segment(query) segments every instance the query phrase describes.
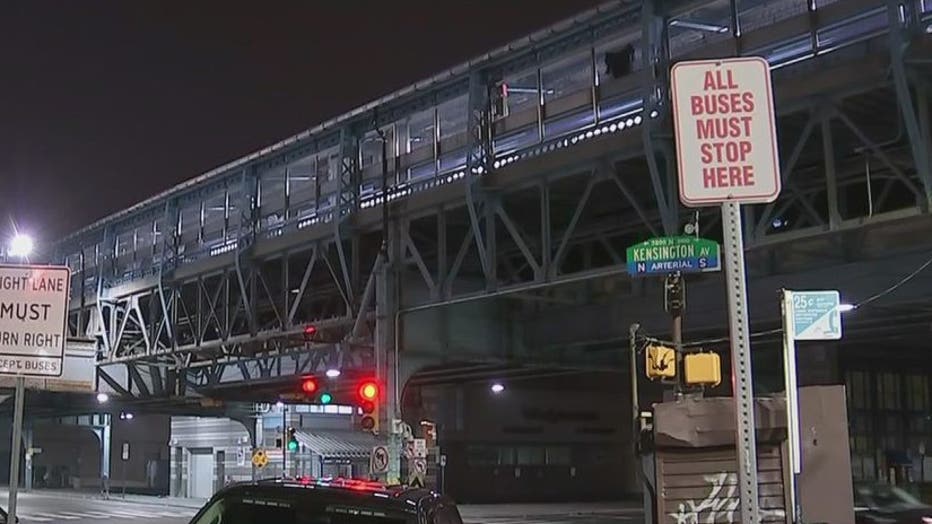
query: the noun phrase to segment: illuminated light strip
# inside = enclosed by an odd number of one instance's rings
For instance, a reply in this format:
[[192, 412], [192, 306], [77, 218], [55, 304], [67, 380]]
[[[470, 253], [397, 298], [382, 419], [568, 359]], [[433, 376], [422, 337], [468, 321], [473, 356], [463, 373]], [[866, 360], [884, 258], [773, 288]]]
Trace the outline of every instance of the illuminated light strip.
[[642, 110], [636, 114], [632, 114], [615, 122], [607, 123], [590, 129], [571, 136], [562, 138], [543, 145], [538, 145], [520, 152], [501, 157], [494, 161], [493, 167], [497, 169], [508, 165], [519, 160], [538, 156], [545, 153], [551, 152], [563, 147], [567, 147], [592, 138], [598, 137], [604, 134], [614, 133], [642, 124], [644, 120]]
[[[636, 114], [585, 131], [581, 131], [572, 136], [562, 138], [544, 145], [539, 145], [521, 152], [497, 159], [493, 163], [493, 167], [497, 169], [526, 158], [536, 157], [542, 154], [554, 151], [559, 148], [574, 145], [582, 141], [601, 136], [605, 134], [614, 133], [642, 124], [644, 119], [642, 110]], [[387, 198], [389, 202], [408, 196], [416, 192], [451, 183], [466, 176], [467, 171], [458, 171], [451, 174], [439, 176], [433, 180], [413, 186], [396, 186], [389, 194]], [[365, 210], [384, 203], [385, 198], [382, 194], [366, 198], [360, 205]], [[236, 249], [236, 242], [231, 242], [225, 245], [209, 250], [208, 256], [217, 256], [232, 251]], [[330, 220], [316, 216], [297, 222], [297, 230], [316, 224]], [[267, 232], [265, 236], [272, 238], [284, 235], [284, 227], [280, 226]], [[478, 166], [470, 170], [473, 174], [482, 175], [485, 171], [484, 166]], [[196, 260], [200, 254], [188, 254], [183, 260]], [[648, 116], [652, 119], [659, 118], [659, 112], [653, 109]], [[349, 211], [343, 210], [341, 214], [345, 214]]]

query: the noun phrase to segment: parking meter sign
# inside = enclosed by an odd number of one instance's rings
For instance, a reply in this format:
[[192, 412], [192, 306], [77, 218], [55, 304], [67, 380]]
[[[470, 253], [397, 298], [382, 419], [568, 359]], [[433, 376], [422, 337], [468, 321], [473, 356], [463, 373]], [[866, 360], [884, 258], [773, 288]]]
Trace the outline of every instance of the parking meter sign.
[[797, 340], [837, 340], [842, 338], [842, 328], [840, 302], [840, 295], [838, 291], [828, 290], [824, 291], [790, 291], [791, 303], [793, 337]]

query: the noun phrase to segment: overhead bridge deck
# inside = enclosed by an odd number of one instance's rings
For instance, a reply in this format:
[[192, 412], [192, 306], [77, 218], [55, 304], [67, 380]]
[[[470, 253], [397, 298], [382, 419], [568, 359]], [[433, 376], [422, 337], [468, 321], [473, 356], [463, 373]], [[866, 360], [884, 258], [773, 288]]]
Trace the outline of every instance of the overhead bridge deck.
[[[754, 277], [877, 259], [880, 244], [886, 257], [924, 249], [918, 243], [870, 233], [888, 226], [916, 235], [929, 233], [930, 181], [930, 1], [847, 0], [832, 2], [785, 0], [777, 2], [705, 2], [665, 2], [667, 12], [649, 2], [612, 2], [206, 174], [71, 235], [57, 244], [57, 253], [74, 271], [71, 330], [98, 338], [105, 382], [130, 394], [155, 395], [224, 383], [312, 372], [335, 363], [360, 369], [381, 365], [374, 348], [389, 346], [398, 326], [380, 332], [376, 305], [389, 271], [399, 290], [389, 316], [400, 325], [420, 308], [530, 292], [597, 278], [611, 282], [612, 292], [637, 299], [651, 283], [632, 282], [624, 273], [623, 248], [647, 237], [678, 232], [684, 220], [696, 218], [678, 206], [668, 92], [668, 66], [683, 59], [748, 55], [763, 55], [773, 67], [784, 190], [775, 204], [745, 207], [746, 241]], [[716, 209], [697, 212], [704, 236], [720, 237]], [[306, 341], [301, 331], [310, 322], [320, 334]]]

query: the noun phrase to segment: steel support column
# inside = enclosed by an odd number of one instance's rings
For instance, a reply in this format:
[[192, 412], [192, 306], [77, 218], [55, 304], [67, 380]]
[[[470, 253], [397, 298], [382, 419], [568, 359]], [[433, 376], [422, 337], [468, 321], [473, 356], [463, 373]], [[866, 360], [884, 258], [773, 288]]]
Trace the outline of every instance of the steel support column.
[[838, 197], [838, 187], [837, 180], [835, 151], [831, 123], [831, 119], [829, 115], [824, 115], [821, 121], [821, 136], [822, 140], [826, 186], [828, 210], [829, 230], [835, 230], [841, 222], [841, 216], [839, 212]]
[[[927, 210], [932, 209], [932, 168], [928, 146], [928, 142], [924, 141], [910, 88], [905, 61], [905, 54], [909, 48], [912, 36], [917, 30], [918, 22], [915, 11], [916, 2], [903, 2], [896, 0], [889, 0], [888, 5], [888, 19], [893, 26], [890, 30], [890, 39], [891, 67], [900, 110], [901, 110], [917, 172], [924, 188], [924, 197], [923, 207]], [[926, 114], [921, 118], [927, 118]]]
[[391, 484], [398, 484], [401, 473], [400, 465], [402, 451], [400, 436], [392, 433], [392, 420], [401, 418], [400, 405], [400, 396], [401, 386], [398, 382], [398, 337], [396, 321], [398, 317], [398, 271], [402, 262], [401, 257], [402, 250], [396, 222], [391, 222], [386, 237], [388, 259], [379, 264], [375, 271], [376, 314], [374, 339], [376, 372], [379, 383], [384, 387], [384, 403], [380, 422], [381, 432], [380, 439], [389, 445], [389, 468], [384, 480]]
[[[671, 180], [675, 180], [675, 163], [670, 163], [668, 153], [672, 148], [668, 139], [661, 136], [661, 129], [666, 119], [666, 103], [669, 84], [669, 39], [666, 9], [663, 0], [644, 0], [642, 12], [642, 54], [643, 66], [649, 73], [649, 80], [644, 87], [644, 104], [642, 134], [646, 161], [648, 166], [655, 199], [660, 214], [664, 232], [670, 236], [678, 231], [678, 204]], [[657, 157], [659, 153], [664, 155], [664, 172], [662, 172]]]

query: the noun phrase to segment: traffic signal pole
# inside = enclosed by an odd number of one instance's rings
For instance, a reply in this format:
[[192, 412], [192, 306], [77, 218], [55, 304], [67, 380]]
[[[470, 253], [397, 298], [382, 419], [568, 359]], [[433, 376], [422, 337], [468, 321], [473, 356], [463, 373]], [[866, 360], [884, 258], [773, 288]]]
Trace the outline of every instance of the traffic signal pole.
[[287, 479], [287, 462], [288, 430], [286, 412], [287, 414], [287, 406], [283, 404], [282, 409], [282, 440], [281, 438], [282, 445], [281, 449], [282, 453], [282, 478]]
[[683, 336], [682, 329], [683, 311], [685, 307], [685, 279], [679, 271], [668, 275], [665, 281], [664, 289], [665, 297], [664, 303], [666, 311], [671, 315], [672, 323], [671, 335], [675, 351], [676, 372], [675, 383], [675, 393], [678, 398], [683, 392], [683, 353]]

